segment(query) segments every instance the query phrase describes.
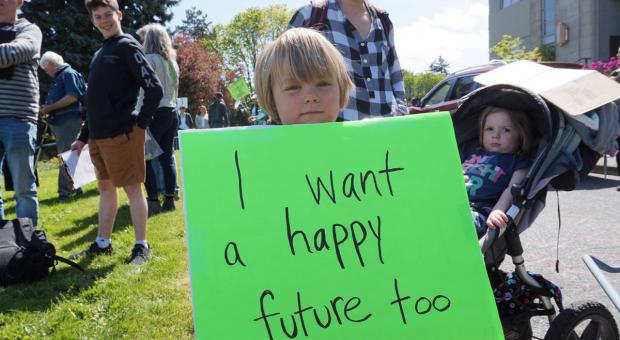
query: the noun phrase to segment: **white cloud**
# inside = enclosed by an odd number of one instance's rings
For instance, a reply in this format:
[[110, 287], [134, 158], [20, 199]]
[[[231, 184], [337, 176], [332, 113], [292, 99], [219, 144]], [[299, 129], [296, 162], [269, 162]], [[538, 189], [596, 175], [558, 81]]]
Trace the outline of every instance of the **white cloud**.
[[463, 4], [463, 7], [446, 7], [431, 16], [419, 16], [412, 24], [395, 27], [395, 43], [401, 67], [417, 73], [428, 70], [430, 64], [441, 55], [450, 65], [449, 69], [452, 73], [466, 67], [483, 64], [488, 61], [488, 7], [486, 2]]

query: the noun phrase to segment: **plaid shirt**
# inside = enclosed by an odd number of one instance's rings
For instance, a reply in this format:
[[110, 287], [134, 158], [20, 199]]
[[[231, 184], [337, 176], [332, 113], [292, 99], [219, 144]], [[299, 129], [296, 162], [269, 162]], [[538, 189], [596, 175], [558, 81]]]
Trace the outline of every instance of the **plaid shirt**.
[[[356, 87], [354, 91], [350, 92], [348, 105], [340, 114], [340, 119], [347, 120], [357, 120], [372, 117], [392, 115], [392, 105], [395, 100], [401, 103], [404, 98], [404, 84], [400, 66], [394, 45], [394, 34], [392, 28], [388, 38], [384, 33], [384, 29], [381, 21], [373, 9], [368, 11], [372, 16], [371, 28], [366, 40], [362, 36], [346, 18], [339, 5], [337, 0], [328, 0], [325, 22], [327, 29], [325, 30], [326, 38], [332, 42], [342, 53], [350, 75]], [[312, 9], [312, 5], [307, 5], [300, 8], [294, 15], [289, 23], [289, 27], [305, 27], [309, 26]], [[393, 55], [391, 64], [388, 59], [389, 52]], [[369, 9], [372, 7], [365, 3]]]

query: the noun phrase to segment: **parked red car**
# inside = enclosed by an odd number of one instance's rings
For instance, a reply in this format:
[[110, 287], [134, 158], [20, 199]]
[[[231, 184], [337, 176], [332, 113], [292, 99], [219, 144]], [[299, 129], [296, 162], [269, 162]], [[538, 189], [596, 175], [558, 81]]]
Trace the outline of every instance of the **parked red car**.
[[[416, 105], [409, 107], [409, 113], [413, 114], [437, 111], [448, 111], [452, 114], [458, 107], [459, 103], [459, 99], [482, 86], [482, 85], [474, 81], [473, 78], [480, 74], [493, 70], [506, 64], [506, 62], [500, 60], [498, 61], [491, 61], [489, 64], [467, 68], [448, 75], [448, 76], [431, 89]], [[561, 62], [540, 62], [546, 66], [559, 68], [582, 69], [581, 65], [575, 63]]]

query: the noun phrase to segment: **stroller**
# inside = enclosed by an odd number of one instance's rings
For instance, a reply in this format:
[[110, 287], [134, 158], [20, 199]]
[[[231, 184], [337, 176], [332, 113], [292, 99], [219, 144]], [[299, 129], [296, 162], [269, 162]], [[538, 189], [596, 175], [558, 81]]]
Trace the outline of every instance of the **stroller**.
[[[535, 316], [547, 316], [551, 325], [544, 339], [552, 340], [559, 339], [619, 339], [618, 328], [613, 316], [604, 305], [592, 301], [566, 308], [562, 304], [560, 289], [539, 275], [528, 273], [525, 267], [522, 247], [519, 234], [530, 226], [544, 207], [548, 186], [551, 185], [558, 190], [572, 191], [584, 176], [592, 169], [603, 152], [612, 151], [617, 147], [614, 143], [618, 128], [618, 109], [615, 103], [607, 104], [577, 119], [566, 115], [558, 108], [526, 89], [511, 85], [499, 84], [485, 87], [471, 93], [453, 115], [453, 120], [459, 151], [463, 152], [477, 144], [479, 131], [479, 114], [487, 105], [526, 112], [535, 128], [536, 145], [532, 165], [523, 181], [511, 188], [514, 202], [506, 214], [512, 219], [506, 229], [491, 229], [479, 240], [498, 308], [506, 339], [532, 339], [532, 331], [530, 319]], [[505, 273], [498, 268], [507, 253], [511, 256], [515, 269], [515, 273]]]

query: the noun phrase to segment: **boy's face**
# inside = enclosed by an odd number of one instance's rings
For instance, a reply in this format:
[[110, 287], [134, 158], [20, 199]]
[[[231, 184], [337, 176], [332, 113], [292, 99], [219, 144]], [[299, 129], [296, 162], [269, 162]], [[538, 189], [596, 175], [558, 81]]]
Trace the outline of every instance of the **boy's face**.
[[298, 82], [291, 79], [280, 79], [273, 85], [273, 95], [277, 111], [282, 124], [302, 124], [331, 122], [335, 121], [341, 108], [342, 102], [339, 87], [334, 77], [329, 77], [308, 82]]
[[102, 6], [92, 10], [91, 19], [94, 26], [98, 29], [105, 39], [116, 36], [122, 33], [121, 27], [122, 13], [111, 8]]

